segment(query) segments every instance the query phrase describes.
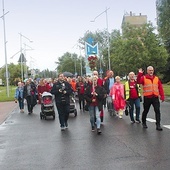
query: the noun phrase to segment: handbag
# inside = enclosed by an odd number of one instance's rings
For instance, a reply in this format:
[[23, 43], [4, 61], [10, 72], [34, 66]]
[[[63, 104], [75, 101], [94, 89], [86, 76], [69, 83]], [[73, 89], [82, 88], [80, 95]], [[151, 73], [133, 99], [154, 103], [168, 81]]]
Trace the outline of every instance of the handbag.
[[126, 100], [126, 102], [125, 115], [128, 116], [129, 114], [129, 108], [131, 107], [129, 103], [129, 100]]
[[128, 116], [129, 114], [128, 107], [126, 107], [125, 111], [125, 115]]

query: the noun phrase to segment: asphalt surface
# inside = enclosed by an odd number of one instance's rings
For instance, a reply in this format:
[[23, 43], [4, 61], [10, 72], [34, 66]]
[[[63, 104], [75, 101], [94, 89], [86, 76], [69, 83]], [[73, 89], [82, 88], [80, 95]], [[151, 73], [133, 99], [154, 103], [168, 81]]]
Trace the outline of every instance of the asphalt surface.
[[[153, 108], [148, 115], [148, 129], [143, 129], [141, 124], [131, 124], [129, 117], [124, 115], [122, 120], [114, 116], [110, 116], [105, 109], [104, 123], [101, 128], [102, 130], [102, 135], [97, 135], [96, 132], [91, 132], [88, 112], [81, 112], [77, 106], [78, 114], [75, 118], [73, 114], [70, 114], [69, 121], [69, 128], [63, 132], [60, 130], [57, 111], [56, 112], [56, 119], [54, 120], [50, 117], [46, 120], [40, 120], [40, 105], [35, 106], [33, 114], [28, 115], [26, 105], [25, 106], [25, 113], [20, 113], [18, 108], [14, 103], [9, 107], [9, 103], [7, 104], [7, 108], [13, 108], [0, 126], [0, 170], [79, 170], [93, 170], [97, 169], [102, 170], [161, 170], [169, 170], [170, 164], [170, 145], [169, 141], [170, 137], [170, 103], [166, 102], [161, 103], [162, 120], [163, 132], [156, 131], [155, 126], [155, 120]], [[2, 105], [0, 105], [0, 109], [2, 110]]]

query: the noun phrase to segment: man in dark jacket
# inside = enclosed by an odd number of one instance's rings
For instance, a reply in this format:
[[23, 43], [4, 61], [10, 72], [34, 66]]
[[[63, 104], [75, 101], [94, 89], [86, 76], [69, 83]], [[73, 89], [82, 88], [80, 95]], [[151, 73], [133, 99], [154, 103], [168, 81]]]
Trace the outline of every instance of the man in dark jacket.
[[59, 74], [58, 80], [53, 86], [51, 92], [51, 94], [55, 95], [55, 99], [56, 105], [58, 112], [59, 116], [60, 126], [62, 131], [66, 129], [64, 128], [68, 128], [68, 121], [67, 123], [68, 119], [70, 110], [70, 96], [73, 92], [73, 91], [70, 84], [66, 81], [64, 81], [64, 76], [61, 72], [61, 74]]

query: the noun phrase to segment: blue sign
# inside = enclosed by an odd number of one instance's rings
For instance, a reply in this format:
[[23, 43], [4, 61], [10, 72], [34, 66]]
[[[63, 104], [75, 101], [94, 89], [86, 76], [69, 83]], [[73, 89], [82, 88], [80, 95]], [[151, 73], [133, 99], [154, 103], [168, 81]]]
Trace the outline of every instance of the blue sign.
[[87, 39], [87, 43], [91, 44], [92, 45], [94, 41], [92, 37], [90, 37]]
[[[88, 44], [90, 43], [85, 42], [85, 54], [86, 58], [85, 56], [86, 68], [86, 75], [92, 75], [92, 73], [88, 64], [88, 58], [89, 56], [94, 54], [97, 55], [98, 55], [98, 43], [97, 43], [94, 45]], [[88, 42], [93, 43], [93, 39], [91, 37], [90, 39], [89, 37]]]
[[93, 54], [98, 54], [98, 43], [94, 45], [94, 46], [90, 44], [85, 42], [85, 52], [87, 56]]

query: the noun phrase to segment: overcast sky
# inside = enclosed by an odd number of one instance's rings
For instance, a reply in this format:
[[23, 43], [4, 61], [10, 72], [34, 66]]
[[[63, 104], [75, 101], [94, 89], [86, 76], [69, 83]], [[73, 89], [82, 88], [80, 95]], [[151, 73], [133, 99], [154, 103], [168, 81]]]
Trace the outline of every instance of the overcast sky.
[[[5, 13], [9, 11], [5, 16], [6, 39], [7, 57], [7, 62], [10, 63], [12, 62], [16, 64], [19, 58], [20, 53], [16, 53], [20, 51], [20, 32], [22, 35], [22, 45], [26, 44], [28, 50], [26, 52], [27, 66], [37, 68], [41, 70], [46, 69], [54, 70], [56, 67], [55, 61], [66, 52], [75, 52], [79, 55], [79, 51], [75, 45], [80, 37], [83, 37], [85, 32], [89, 30], [93, 32], [97, 30], [104, 30], [106, 27], [106, 17], [105, 12], [93, 22], [89, 22], [103, 12], [106, 8], [110, 8], [108, 11], [108, 22], [109, 32], [114, 29], [121, 29], [122, 18], [125, 13], [130, 13], [130, 11], [138, 16], [141, 13], [148, 16], [148, 21], [151, 21], [156, 27], [156, 9], [155, 0], [85, 0], [5, 0], [4, 5]], [[0, 67], [5, 64], [4, 45], [4, 38], [3, 21], [1, 17], [0, 24]], [[0, 16], [4, 15], [3, 14], [2, 0], [0, 0]], [[13, 58], [10, 58], [15, 54], [16, 54]], [[29, 42], [30, 40], [34, 42]]]

